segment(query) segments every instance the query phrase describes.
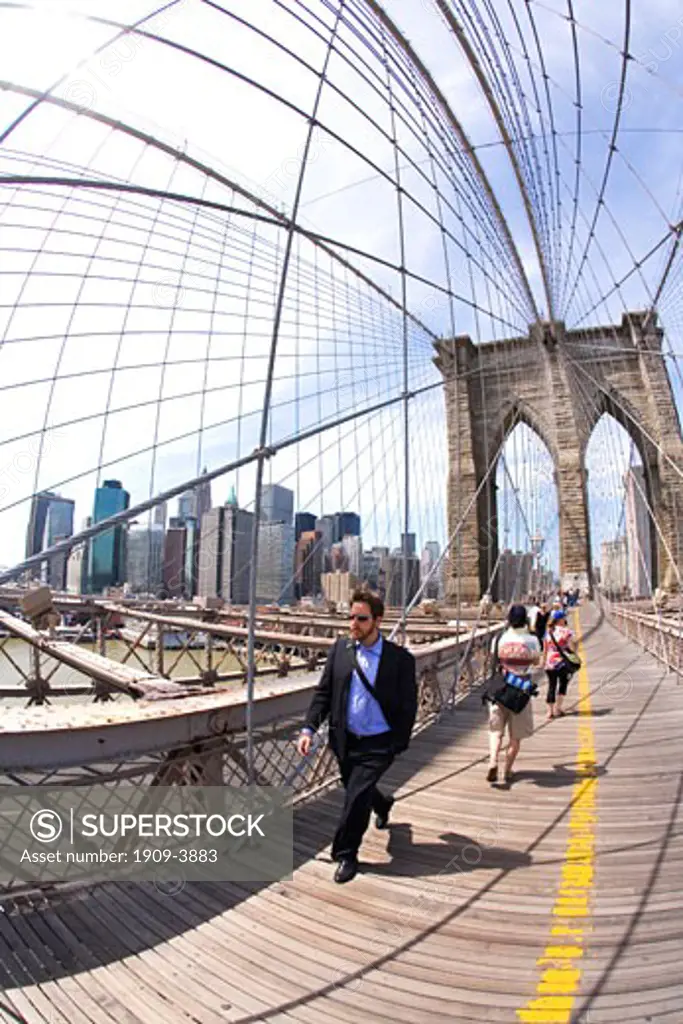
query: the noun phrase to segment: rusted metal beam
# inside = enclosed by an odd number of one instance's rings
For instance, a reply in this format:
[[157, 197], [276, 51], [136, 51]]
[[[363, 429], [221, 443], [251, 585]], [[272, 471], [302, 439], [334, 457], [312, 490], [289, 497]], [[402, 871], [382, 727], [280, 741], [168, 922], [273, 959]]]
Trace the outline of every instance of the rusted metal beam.
[[[244, 729], [246, 721], [246, 690], [241, 687], [234, 690], [213, 691], [189, 695], [181, 699], [141, 699], [136, 702], [118, 701], [105, 705], [85, 704], [30, 708], [7, 708], [0, 719], [0, 773], [50, 767], [59, 768], [106, 761], [116, 763], [171, 749], [227, 732], [238, 732]], [[259, 727], [279, 720], [304, 715], [317, 681], [308, 674], [264, 683], [257, 688], [254, 699], [254, 724]], [[467, 633], [457, 644], [448, 639], [429, 645], [422, 645], [414, 651], [419, 672], [432, 668], [449, 675], [472, 636]], [[500, 626], [492, 626], [474, 631], [474, 640], [486, 644]], [[161, 691], [162, 684], [172, 694], [183, 692], [183, 687], [150, 676], [149, 682]], [[65, 643], [42, 641], [63, 649], [72, 646]], [[24, 622], [19, 625], [34, 633]], [[75, 655], [83, 653], [76, 647]]]

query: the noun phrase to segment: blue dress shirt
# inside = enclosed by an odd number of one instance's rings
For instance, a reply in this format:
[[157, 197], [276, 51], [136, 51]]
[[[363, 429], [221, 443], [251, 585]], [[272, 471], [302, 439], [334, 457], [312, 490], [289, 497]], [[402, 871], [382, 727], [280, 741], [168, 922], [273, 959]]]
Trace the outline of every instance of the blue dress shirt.
[[[354, 669], [352, 674], [347, 706], [347, 729], [358, 736], [370, 736], [389, 731], [389, 726], [376, 699], [370, 695]], [[383, 644], [382, 636], [370, 648], [359, 643], [355, 644], [355, 657], [368, 682], [374, 687], [377, 675]]]

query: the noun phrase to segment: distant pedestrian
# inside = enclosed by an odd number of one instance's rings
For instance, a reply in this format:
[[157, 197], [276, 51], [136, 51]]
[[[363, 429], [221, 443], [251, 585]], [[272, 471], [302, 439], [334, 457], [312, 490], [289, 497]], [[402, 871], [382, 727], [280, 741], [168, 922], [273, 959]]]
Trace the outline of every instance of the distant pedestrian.
[[[508, 627], [502, 635], [494, 641], [494, 652], [506, 682], [521, 681], [523, 685], [531, 683], [532, 668], [541, 661], [541, 646], [537, 638], [529, 630], [527, 611], [523, 605], [512, 605], [508, 613]], [[504, 734], [507, 728], [509, 740], [505, 761], [505, 782], [510, 784], [512, 767], [520, 749], [521, 741], [532, 735], [534, 726], [531, 699], [522, 710], [516, 713], [496, 702], [489, 702], [489, 764], [486, 778], [488, 782], [496, 782], [498, 774], [498, 760]]]
[[540, 611], [540, 606], [537, 597], [531, 597], [531, 602], [527, 609], [529, 628], [532, 633], [536, 633], [536, 623], [537, 617]]
[[564, 716], [563, 703], [571, 676], [571, 670], [563, 656], [564, 652], [575, 653], [573, 631], [567, 626], [567, 617], [564, 609], [558, 609], [551, 614], [543, 646], [544, 664], [548, 680], [547, 701], [548, 708], [546, 720]]
[[550, 611], [546, 602], [542, 601], [533, 623], [532, 629], [542, 647], [545, 636], [550, 615]]

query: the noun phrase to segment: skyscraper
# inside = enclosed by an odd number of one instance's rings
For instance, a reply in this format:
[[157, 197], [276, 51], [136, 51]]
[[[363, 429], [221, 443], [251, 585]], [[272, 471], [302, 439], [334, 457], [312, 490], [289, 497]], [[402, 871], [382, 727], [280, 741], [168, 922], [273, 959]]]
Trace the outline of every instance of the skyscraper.
[[[74, 500], [63, 498], [52, 492], [45, 491], [33, 496], [26, 543], [26, 556], [30, 557], [73, 535]], [[63, 589], [66, 584], [66, 576], [67, 554], [63, 553], [52, 556], [48, 561], [46, 578], [47, 584], [56, 589]], [[40, 575], [40, 570], [36, 569], [35, 576]]]
[[294, 554], [295, 548], [294, 527], [291, 523], [262, 521], [259, 525], [259, 543], [257, 577], [257, 602], [265, 603], [291, 604], [294, 596]]
[[162, 587], [163, 580], [164, 528], [156, 523], [149, 526], [134, 526], [128, 531], [126, 539], [126, 573], [125, 580], [133, 593], [139, 593], [157, 595]]
[[627, 540], [624, 535], [615, 540], [601, 542], [601, 585], [609, 593], [621, 597], [628, 586], [628, 559]]
[[314, 530], [308, 531], [304, 530], [296, 542], [295, 557], [296, 597], [317, 596], [321, 591], [321, 578], [323, 571], [323, 558], [322, 539], [320, 534]]
[[74, 500], [66, 499], [54, 493], [46, 491], [33, 496], [26, 543], [26, 557], [30, 557], [35, 554], [56, 543], [57, 539], [69, 537], [73, 534]]
[[194, 493], [190, 491], [181, 495], [178, 499], [178, 518], [184, 520], [191, 516], [196, 516], [196, 501]]
[[26, 557], [28, 558], [44, 549], [44, 540], [48, 513], [50, 502], [54, 495], [50, 492], [42, 492], [32, 496], [31, 507], [26, 542]]
[[435, 541], [427, 541], [421, 555], [420, 582], [424, 587], [423, 596], [428, 599], [439, 599], [442, 595], [441, 581], [442, 577], [441, 567], [435, 569], [440, 553], [440, 544]]
[[[47, 535], [45, 547], [49, 547], [73, 535], [73, 527], [75, 503], [70, 499], [65, 499], [57, 495], [50, 498], [47, 520]], [[50, 557], [47, 570], [47, 584], [54, 589], [61, 590], [66, 588], [67, 553], [63, 552]]]
[[88, 545], [86, 543], [76, 545], [69, 554], [67, 561], [66, 576], [66, 588], [69, 593], [80, 594], [87, 588], [87, 559]]
[[308, 532], [315, 531], [316, 518], [312, 513], [304, 512], [297, 512], [295, 515], [295, 541], [298, 542], [303, 532]]
[[195, 517], [187, 516], [184, 521], [186, 533], [185, 543], [184, 586], [183, 595], [189, 600], [197, 594], [197, 585], [199, 550], [199, 524]]
[[197, 592], [199, 596], [212, 598], [222, 596], [222, 566], [224, 539], [223, 532], [224, 508], [220, 507], [210, 510], [203, 515], [200, 525], [200, 539], [198, 569], [198, 587]]
[[[93, 593], [102, 593], [107, 587], [120, 586], [125, 582], [126, 568], [126, 526], [118, 525], [94, 538], [91, 543], [89, 589]], [[118, 480], [106, 480], [95, 492], [93, 515], [93, 523], [98, 523], [129, 507], [130, 496]]]
[[330, 565], [330, 553], [332, 545], [334, 542], [334, 517], [327, 515], [316, 519], [315, 524], [315, 531], [321, 535], [321, 544], [323, 555], [323, 572], [329, 571]]
[[507, 603], [523, 601], [529, 593], [534, 556], [531, 552], [513, 551], [509, 549], [505, 549], [500, 556], [493, 589], [497, 600]]
[[378, 592], [383, 553], [379, 553], [373, 547], [372, 551], [363, 551], [363, 561], [361, 578], [371, 590]]
[[356, 578], [361, 578], [363, 573], [363, 557], [362, 538], [357, 535], [346, 534], [342, 540], [342, 547], [346, 556], [348, 569]]
[[243, 605], [249, 602], [250, 563], [252, 527], [254, 518], [253, 513], [237, 508], [231, 504], [208, 510], [202, 518], [199, 545], [197, 592], [201, 597], [219, 597], [232, 605]]
[[[195, 515], [199, 522], [202, 516], [212, 508], [211, 480], [204, 480], [199, 483], [195, 489], [196, 499], [196, 507]], [[202, 475], [208, 474], [205, 466], [202, 471]]]
[[51, 546], [61, 539], [73, 536], [74, 509], [75, 501], [55, 495], [50, 498], [47, 522], [47, 547]]
[[345, 536], [350, 535], [355, 536], [359, 536], [361, 532], [361, 525], [360, 516], [353, 512], [338, 512], [334, 514], [334, 529], [333, 542], [341, 542]]
[[[185, 492], [178, 498], [178, 518], [183, 519], [194, 516], [200, 524], [203, 515], [212, 508], [211, 485], [211, 480], [203, 480], [193, 489]], [[203, 468], [202, 475], [207, 473], [206, 467]]]
[[386, 558], [385, 583], [385, 602], [390, 607], [403, 607], [403, 589], [404, 563], [406, 563], [406, 603], [410, 603], [419, 589], [420, 562], [416, 556], [405, 556], [401, 554], [393, 554]]
[[293, 517], [294, 493], [289, 489], [277, 484], [267, 484], [262, 487], [261, 494], [261, 518], [262, 522], [292, 524]]
[[416, 551], [416, 534], [411, 532], [401, 534], [401, 552], [411, 556], [415, 555]]
[[153, 524], [159, 526], [166, 527], [167, 511], [167, 506], [166, 502], [162, 502], [153, 508]]
[[625, 475], [624, 480], [626, 495], [626, 535], [628, 550], [628, 582], [632, 597], [649, 596], [652, 592], [652, 560], [651, 527], [646, 498], [647, 491], [643, 466], [631, 466]]
[[187, 528], [184, 521], [176, 518], [172, 518], [166, 531], [164, 542], [163, 557], [163, 591], [170, 597], [179, 597], [185, 594], [186, 543], [187, 537]]

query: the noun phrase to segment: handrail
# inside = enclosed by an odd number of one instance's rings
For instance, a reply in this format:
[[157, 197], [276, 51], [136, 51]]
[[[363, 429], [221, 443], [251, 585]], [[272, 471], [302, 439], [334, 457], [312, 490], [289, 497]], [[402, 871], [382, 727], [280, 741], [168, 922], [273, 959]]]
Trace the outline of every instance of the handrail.
[[683, 628], [666, 621], [662, 609], [654, 613], [648, 613], [632, 611], [601, 595], [601, 600], [605, 608], [607, 617], [618, 630], [666, 665], [668, 671], [683, 677]]

